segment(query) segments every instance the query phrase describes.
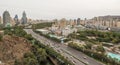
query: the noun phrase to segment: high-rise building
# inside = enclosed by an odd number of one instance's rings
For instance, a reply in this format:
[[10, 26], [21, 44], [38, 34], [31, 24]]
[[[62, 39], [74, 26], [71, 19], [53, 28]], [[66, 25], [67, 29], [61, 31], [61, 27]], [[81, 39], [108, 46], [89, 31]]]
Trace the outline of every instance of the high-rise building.
[[63, 17], [60, 21], [60, 28], [64, 28], [67, 24], [67, 20], [64, 18]]
[[6, 28], [6, 26], [10, 26], [11, 19], [10, 15], [8, 11], [4, 11], [3, 16], [3, 24]]
[[74, 27], [77, 23], [77, 20], [75, 18], [74, 21]]
[[84, 25], [88, 24], [87, 23], [87, 18], [84, 18]]
[[24, 10], [22, 17], [22, 24], [26, 24], [27, 23], [27, 19], [25, 11]]
[[18, 15], [15, 15], [14, 19], [15, 23], [15, 25], [18, 25], [19, 24]]
[[77, 25], [80, 25], [80, 18], [78, 18], [77, 21]]

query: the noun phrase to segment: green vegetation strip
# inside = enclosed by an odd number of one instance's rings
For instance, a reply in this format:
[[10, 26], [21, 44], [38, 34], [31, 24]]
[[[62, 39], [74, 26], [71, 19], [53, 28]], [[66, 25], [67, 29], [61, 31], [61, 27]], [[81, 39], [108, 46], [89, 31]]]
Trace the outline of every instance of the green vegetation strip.
[[89, 49], [86, 49], [81, 47], [76, 44], [72, 43], [69, 43], [68, 46], [70, 46], [70, 47], [82, 52], [91, 57], [102, 62], [107, 64], [108, 65], [120, 65], [120, 63], [113, 60], [114, 59], [108, 58], [105, 54], [101, 54], [93, 51]]
[[[77, 34], [78, 34], [80, 35], [76, 35], [76, 33], [72, 33], [73, 34], [68, 35], [68, 37], [81, 40], [86, 41], [87, 41], [91, 42], [95, 44], [99, 42], [105, 42], [117, 44], [120, 43], [120, 33], [118, 32], [109, 32], [111, 31], [104, 32], [96, 30], [87, 30], [83, 31], [78, 31]], [[95, 38], [91, 38], [91, 39], [87, 37], [93, 37]]]
[[32, 26], [32, 29], [41, 29], [47, 27], [51, 27], [54, 22], [46, 22], [42, 23], [34, 24]]

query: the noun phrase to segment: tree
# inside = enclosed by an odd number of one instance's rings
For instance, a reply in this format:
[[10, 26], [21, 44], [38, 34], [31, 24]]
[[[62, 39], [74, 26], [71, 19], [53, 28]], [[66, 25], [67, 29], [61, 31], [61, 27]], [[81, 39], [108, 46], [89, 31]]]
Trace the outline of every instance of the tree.
[[36, 56], [31, 52], [26, 53], [24, 54], [24, 58], [23, 61], [24, 65], [37, 65], [38, 63]]
[[36, 59], [35, 55], [31, 52], [28, 52], [24, 54], [24, 58], [28, 58], [28, 57]]
[[14, 65], [23, 65], [21, 61], [17, 59], [15, 59]]
[[32, 27], [34, 29], [39, 29], [47, 27], [51, 27], [53, 23], [54, 22], [43, 22], [45, 23], [33, 24]]
[[29, 40], [32, 40], [33, 38], [31, 34], [26, 34], [25, 37], [26, 38]]
[[102, 53], [106, 51], [105, 50], [102, 45], [99, 45], [96, 50], [102, 52]]
[[2, 40], [3, 36], [1, 34], [0, 37], [0, 42]]
[[4, 31], [4, 34], [11, 35], [12, 35], [12, 31], [10, 29], [6, 28]]
[[86, 43], [86, 46], [84, 46], [88, 49], [92, 49], [91, 48], [93, 44], [91, 43]]
[[24, 65], [37, 65], [38, 64], [37, 60], [33, 58], [28, 57], [23, 59], [25, 60], [23, 61]]
[[37, 51], [37, 58], [39, 62], [43, 62], [46, 61], [47, 55], [46, 51], [44, 50], [46, 49], [39, 48]]

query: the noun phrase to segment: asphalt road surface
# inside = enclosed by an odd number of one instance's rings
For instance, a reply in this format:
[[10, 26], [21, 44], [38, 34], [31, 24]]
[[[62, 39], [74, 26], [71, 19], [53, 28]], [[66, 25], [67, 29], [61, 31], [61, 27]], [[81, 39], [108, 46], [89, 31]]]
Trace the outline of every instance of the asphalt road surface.
[[34, 38], [38, 40], [42, 43], [46, 45], [51, 45], [49, 46], [53, 47], [53, 49], [65, 57], [67, 57], [65, 58], [72, 62], [76, 65], [106, 65], [88, 56], [81, 52], [67, 46], [63, 44], [55, 42], [51, 40], [39, 35], [40, 34], [36, 34], [36, 33], [31, 30], [33, 29], [24, 29], [27, 33], [32, 35]]

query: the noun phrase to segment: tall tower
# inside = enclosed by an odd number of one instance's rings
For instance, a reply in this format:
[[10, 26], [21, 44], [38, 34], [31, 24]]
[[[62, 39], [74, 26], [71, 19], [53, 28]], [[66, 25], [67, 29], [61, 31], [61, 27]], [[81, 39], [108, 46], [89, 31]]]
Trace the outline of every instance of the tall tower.
[[80, 25], [80, 18], [78, 18], [77, 21], [77, 25]]
[[77, 23], [77, 20], [75, 18], [74, 21], [74, 27]]
[[18, 15], [15, 15], [14, 19], [15, 23], [15, 25], [18, 25], [19, 24]]
[[4, 11], [3, 16], [3, 25], [6, 26], [7, 26], [8, 23], [9, 25], [11, 20], [10, 15], [8, 11]]
[[22, 15], [22, 24], [26, 24], [27, 23], [27, 19], [25, 11], [24, 11]]

